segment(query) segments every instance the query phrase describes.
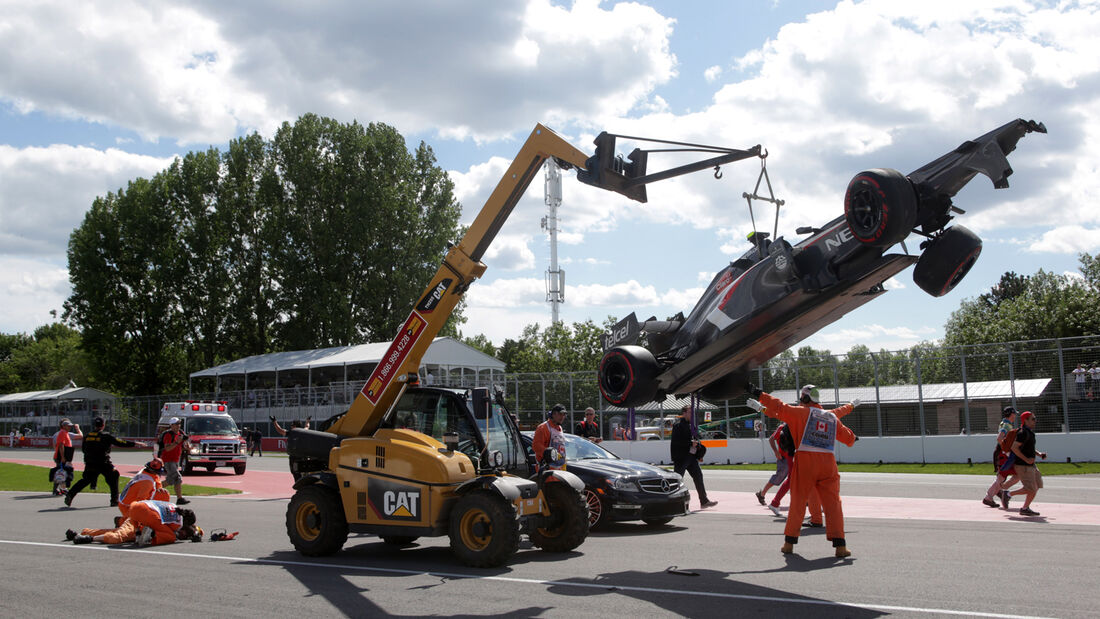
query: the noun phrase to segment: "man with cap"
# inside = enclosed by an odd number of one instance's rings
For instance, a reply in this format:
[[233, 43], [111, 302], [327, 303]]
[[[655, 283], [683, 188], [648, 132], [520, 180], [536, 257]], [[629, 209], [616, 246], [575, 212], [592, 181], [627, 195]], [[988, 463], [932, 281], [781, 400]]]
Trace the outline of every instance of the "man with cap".
[[547, 419], [537, 427], [534, 434], [532, 446], [538, 465], [539, 472], [550, 469], [566, 469], [566, 454], [564, 433], [562, 427], [566, 415], [565, 406], [557, 404], [547, 413]]
[[1025, 411], [1020, 416], [1021, 424], [1011, 448], [1016, 458], [1015, 464], [1016, 472], [1024, 488], [1011, 492], [1008, 496], [1025, 495], [1025, 501], [1018, 514], [1025, 516], [1040, 516], [1039, 512], [1030, 509], [1030, 505], [1037, 494], [1037, 490], [1043, 487], [1042, 477], [1035, 463], [1037, 458], [1046, 459], [1047, 453], [1036, 451], [1036, 436], [1034, 430], [1036, 423], [1036, 416], [1030, 411]]
[[[59, 431], [53, 436], [55, 470], [51, 472], [51, 476], [54, 480], [53, 491], [54, 496], [64, 495], [67, 491], [67, 485], [71, 482], [73, 475], [73, 468], [72, 463], [75, 452], [72, 439], [83, 437], [79, 424], [73, 424], [67, 417], [59, 421]], [[58, 470], [65, 471], [64, 481], [59, 484], [58, 479], [54, 472]]]
[[164, 462], [166, 472], [165, 485], [173, 486], [177, 498], [176, 504], [188, 504], [190, 501], [182, 496], [182, 479], [179, 468], [182, 452], [189, 437], [180, 430], [180, 420], [177, 416], [169, 419], [169, 428], [161, 434], [157, 441], [159, 458]]
[[852, 555], [846, 545], [839, 487], [839, 475], [835, 458], [835, 445], [838, 440], [849, 446], [856, 440], [855, 434], [841, 422], [840, 418], [847, 415], [860, 403], [856, 400], [831, 410], [823, 410], [819, 402], [819, 391], [815, 385], [805, 385], [800, 392], [800, 406], [791, 406], [749, 383], [745, 386], [751, 398], [746, 403], [752, 408], [789, 424], [795, 441], [795, 455], [791, 475], [791, 500], [785, 527], [785, 541], [780, 552], [791, 553], [798, 540], [808, 500], [813, 489], [817, 490], [825, 514], [826, 538], [832, 541], [836, 557], [843, 558]]
[[999, 425], [997, 439], [993, 457], [993, 463], [996, 479], [991, 485], [982, 501], [985, 505], [995, 508], [1001, 506], [993, 499], [996, 494], [1002, 499], [1004, 509], [1008, 508], [1009, 497], [1007, 489], [1019, 481], [1014, 469], [1015, 455], [1011, 453], [1011, 447], [1017, 432], [1014, 428], [1017, 412], [1013, 406], [1006, 406], [1002, 411], [1002, 419]]
[[105, 421], [103, 417], [98, 416], [93, 419], [92, 430], [84, 436], [82, 447], [85, 465], [82, 477], [67, 492], [64, 500], [65, 506], [71, 506], [72, 500], [82, 489], [90, 484], [94, 487], [96, 479], [102, 475], [110, 490], [110, 506], [118, 505], [119, 490], [118, 486], [119, 474], [111, 460], [110, 453], [113, 446], [130, 448], [135, 447], [149, 447], [145, 442], [118, 439], [104, 429]]

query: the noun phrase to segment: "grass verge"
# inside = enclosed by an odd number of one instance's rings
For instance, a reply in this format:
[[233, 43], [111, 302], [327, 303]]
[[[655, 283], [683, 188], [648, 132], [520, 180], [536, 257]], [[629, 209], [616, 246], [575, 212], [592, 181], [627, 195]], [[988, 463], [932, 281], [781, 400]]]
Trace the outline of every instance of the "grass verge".
[[[47, 474], [49, 469], [39, 466], [0, 462], [0, 491], [17, 491], [51, 493], [52, 483], [47, 480]], [[223, 488], [183, 484], [182, 489], [184, 496], [203, 496], [225, 494], [239, 494], [240, 490]], [[93, 490], [89, 487], [82, 490], [81, 494], [89, 493], [108, 494], [109, 489], [103, 479], [99, 477], [97, 490]], [[122, 475], [119, 481], [119, 490], [123, 488], [130, 478]], [[74, 482], [80, 478], [80, 472], [76, 471]]]
[[[841, 463], [837, 466], [840, 472], [864, 472], [914, 474], [951, 474], [992, 475], [992, 464], [987, 462], [974, 464], [958, 463], [930, 463], [926, 464], [914, 463]], [[1065, 463], [1040, 461], [1039, 467], [1044, 476], [1057, 475], [1090, 474], [1100, 473], [1100, 462]], [[738, 465], [706, 465], [701, 468], [719, 470], [758, 470], [775, 471], [775, 464], [740, 464]]]

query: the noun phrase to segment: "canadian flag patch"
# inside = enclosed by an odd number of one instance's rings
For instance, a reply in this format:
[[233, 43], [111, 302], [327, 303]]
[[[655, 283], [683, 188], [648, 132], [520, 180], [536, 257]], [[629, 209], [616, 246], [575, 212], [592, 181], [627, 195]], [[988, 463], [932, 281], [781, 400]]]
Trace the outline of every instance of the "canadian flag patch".
[[827, 424], [824, 422], [818, 421], [817, 423], [816, 421], [817, 431], [820, 432], [826, 432], [827, 430]]

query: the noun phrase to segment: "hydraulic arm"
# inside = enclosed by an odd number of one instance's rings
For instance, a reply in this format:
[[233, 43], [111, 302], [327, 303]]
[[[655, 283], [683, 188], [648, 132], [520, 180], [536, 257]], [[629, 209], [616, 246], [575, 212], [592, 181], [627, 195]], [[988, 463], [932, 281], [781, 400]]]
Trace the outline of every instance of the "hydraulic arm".
[[[416, 375], [425, 352], [451, 314], [465, 292], [486, 270], [481, 258], [546, 160], [553, 156], [563, 168], [578, 168], [580, 181], [625, 195], [640, 202], [646, 202], [644, 186], [649, 183], [743, 159], [760, 156], [760, 145], [744, 150], [668, 142], [689, 148], [669, 149], [678, 152], [689, 150], [713, 153], [719, 155], [704, 161], [676, 167], [646, 176], [648, 151], [635, 149], [627, 161], [614, 155], [615, 137], [624, 137], [603, 133], [596, 139], [596, 154], [590, 157], [542, 124], [537, 124], [463, 238], [449, 250], [441, 265], [347, 413], [328, 430], [341, 436], [368, 436], [374, 432], [385, 415]], [[629, 138], [634, 140], [653, 141], [642, 138]]]

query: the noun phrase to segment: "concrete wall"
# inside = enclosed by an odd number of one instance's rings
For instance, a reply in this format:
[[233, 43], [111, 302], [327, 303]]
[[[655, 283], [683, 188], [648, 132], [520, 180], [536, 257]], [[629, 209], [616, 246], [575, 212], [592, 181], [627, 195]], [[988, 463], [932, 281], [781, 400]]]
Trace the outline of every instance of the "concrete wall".
[[[991, 462], [996, 435], [948, 436], [862, 438], [851, 448], [839, 446], [838, 461], [854, 463], [869, 462], [960, 462]], [[1100, 432], [1079, 432], [1071, 434], [1057, 433], [1040, 433], [1037, 438], [1037, 448], [1048, 453], [1048, 461], [1065, 462], [1067, 457], [1075, 461], [1100, 461]], [[774, 462], [774, 455], [764, 439], [729, 439], [726, 447], [709, 447], [703, 464], [750, 463]], [[600, 444], [619, 457], [657, 464], [670, 464], [668, 441], [605, 441]]]

